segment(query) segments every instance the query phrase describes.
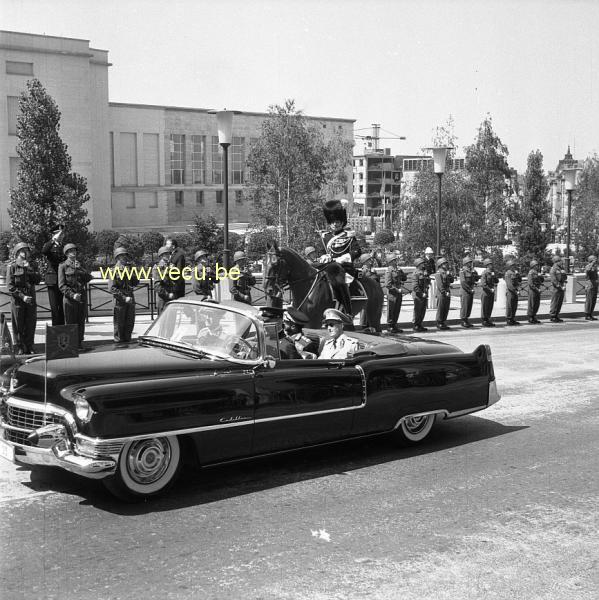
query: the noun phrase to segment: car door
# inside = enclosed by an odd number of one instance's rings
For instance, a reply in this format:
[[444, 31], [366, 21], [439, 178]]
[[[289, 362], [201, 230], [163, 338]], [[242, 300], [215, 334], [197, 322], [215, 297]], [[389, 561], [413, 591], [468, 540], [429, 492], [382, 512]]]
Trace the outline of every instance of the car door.
[[274, 368], [260, 368], [255, 374], [255, 415], [253, 453], [263, 453], [331, 441], [348, 436], [351, 430], [354, 412], [362, 405], [363, 387], [361, 372], [355, 367], [353, 360], [278, 360]]

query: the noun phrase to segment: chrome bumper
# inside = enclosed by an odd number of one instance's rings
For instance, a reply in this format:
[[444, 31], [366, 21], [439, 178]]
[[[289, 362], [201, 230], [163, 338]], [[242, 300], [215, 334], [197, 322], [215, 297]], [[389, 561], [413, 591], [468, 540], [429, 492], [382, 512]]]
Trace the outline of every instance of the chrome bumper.
[[496, 380], [492, 380], [494, 381], [489, 382], [489, 387], [488, 402], [487, 406], [491, 406], [499, 401], [501, 397], [497, 389]]

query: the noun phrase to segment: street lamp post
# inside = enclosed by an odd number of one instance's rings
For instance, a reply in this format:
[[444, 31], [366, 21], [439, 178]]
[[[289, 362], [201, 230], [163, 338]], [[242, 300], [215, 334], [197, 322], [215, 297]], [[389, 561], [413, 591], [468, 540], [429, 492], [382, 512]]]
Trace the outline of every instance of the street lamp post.
[[565, 188], [567, 192], [568, 200], [568, 213], [567, 224], [566, 247], [566, 255], [565, 260], [567, 273], [570, 273], [570, 248], [571, 226], [572, 193], [576, 186], [576, 179], [579, 169], [575, 168], [570, 168], [563, 171], [565, 182]]
[[451, 147], [443, 146], [431, 148], [433, 155], [434, 172], [438, 175], [438, 189], [436, 223], [436, 256], [439, 257], [441, 250], [441, 205], [442, 183], [442, 177], [446, 166], [447, 154]]

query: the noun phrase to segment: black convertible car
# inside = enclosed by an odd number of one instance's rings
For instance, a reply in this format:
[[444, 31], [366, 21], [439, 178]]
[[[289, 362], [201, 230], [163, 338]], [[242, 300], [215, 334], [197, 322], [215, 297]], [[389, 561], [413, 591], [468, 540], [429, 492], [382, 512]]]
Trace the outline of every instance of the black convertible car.
[[[175, 480], [184, 458], [193, 458], [203, 465], [387, 432], [410, 444], [420, 442], [428, 435], [436, 418], [452, 418], [481, 410], [498, 401], [490, 348], [483, 344], [470, 354], [443, 343], [404, 336], [392, 339], [350, 332], [359, 342], [359, 351], [346, 360], [280, 360], [277, 323], [266, 323], [259, 308], [235, 303], [219, 304], [180, 300], [172, 303], [137, 341], [123, 347], [101, 346], [76, 358], [48, 361], [46, 377], [44, 357], [35, 357], [8, 370], [3, 376], [0, 406], [0, 455], [21, 465], [55, 465], [88, 478], [101, 479], [112, 492], [123, 499], [139, 499], [161, 493]], [[325, 331], [308, 330], [309, 335], [325, 336]]]

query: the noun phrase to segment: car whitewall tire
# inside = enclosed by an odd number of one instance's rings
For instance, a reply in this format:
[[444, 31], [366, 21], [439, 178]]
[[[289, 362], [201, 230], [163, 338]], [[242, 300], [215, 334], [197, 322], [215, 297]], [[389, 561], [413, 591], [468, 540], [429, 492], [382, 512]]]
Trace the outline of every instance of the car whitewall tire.
[[397, 431], [401, 441], [410, 444], [415, 444], [420, 442], [426, 438], [430, 432], [435, 421], [435, 414], [429, 414], [425, 415], [408, 417], [402, 419]]

